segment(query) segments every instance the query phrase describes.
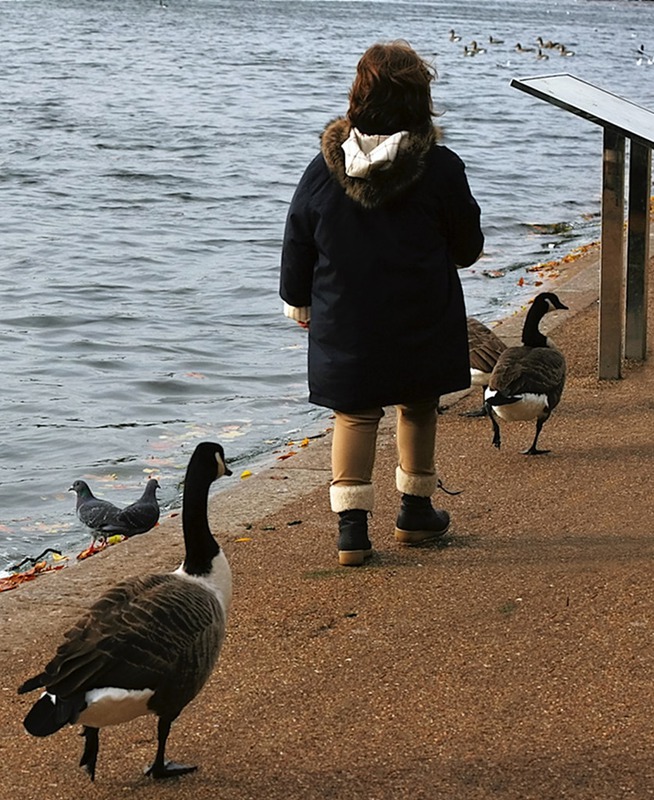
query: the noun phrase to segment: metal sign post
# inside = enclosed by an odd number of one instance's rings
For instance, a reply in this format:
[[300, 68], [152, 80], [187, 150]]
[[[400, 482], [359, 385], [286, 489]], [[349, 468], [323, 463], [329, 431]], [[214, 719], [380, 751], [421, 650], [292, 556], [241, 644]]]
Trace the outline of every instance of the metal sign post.
[[[651, 151], [654, 146], [654, 112], [648, 110], [569, 74], [553, 75], [511, 80], [512, 86], [602, 126], [604, 131], [601, 233], [599, 341], [598, 374], [601, 379], [621, 378], [622, 356], [639, 360], [646, 359], [647, 315], [647, 272], [649, 257], [650, 225], [649, 202], [651, 187]], [[627, 252], [625, 260], [624, 236], [625, 174], [625, 139], [630, 141]]]
[[651, 183], [651, 163], [650, 148], [632, 140], [630, 148], [629, 193], [628, 207], [629, 209], [627, 263], [625, 351], [626, 358], [643, 361], [646, 357], [647, 343], [647, 302], [649, 249], [650, 241], [649, 230], [650, 220], [649, 199]]

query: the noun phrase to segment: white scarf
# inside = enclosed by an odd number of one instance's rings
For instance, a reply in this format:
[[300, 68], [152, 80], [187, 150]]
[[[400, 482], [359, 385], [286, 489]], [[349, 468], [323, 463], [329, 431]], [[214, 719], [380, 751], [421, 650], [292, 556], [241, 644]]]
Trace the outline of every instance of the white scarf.
[[394, 160], [401, 142], [408, 135], [408, 131], [400, 131], [390, 135], [371, 135], [363, 134], [354, 127], [350, 131], [348, 138], [341, 146], [345, 154], [345, 172], [349, 177], [358, 178], [367, 178], [372, 171], [388, 169]]

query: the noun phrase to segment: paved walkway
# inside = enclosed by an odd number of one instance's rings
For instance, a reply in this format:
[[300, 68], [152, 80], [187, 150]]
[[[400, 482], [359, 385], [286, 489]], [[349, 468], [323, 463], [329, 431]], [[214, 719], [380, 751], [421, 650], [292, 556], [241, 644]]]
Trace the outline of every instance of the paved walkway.
[[[177, 517], [154, 532], [0, 596], [2, 623], [0, 731], [0, 779], [4, 796], [31, 800], [175, 797], [185, 800], [419, 800], [562, 800], [612, 800], [654, 797], [654, 583], [653, 578], [654, 362], [626, 366], [624, 381], [600, 382], [596, 379], [597, 270], [592, 253], [574, 278], [555, 287], [572, 312], [548, 316], [552, 335], [568, 358], [569, 380], [560, 406], [542, 431], [541, 442], [552, 454], [531, 458], [519, 454], [533, 436], [532, 424], [504, 425], [502, 451], [492, 448], [490, 422], [460, 417], [457, 412], [477, 406], [479, 395], [466, 396], [439, 419], [438, 462], [444, 484], [462, 494], [437, 498], [453, 514], [453, 534], [447, 547], [401, 548], [391, 538], [398, 498], [393, 485], [395, 458], [390, 418], [383, 430], [376, 474], [378, 505], [371, 525], [376, 554], [367, 568], [338, 568], [335, 556], [335, 520], [328, 507], [329, 437], [311, 443], [298, 454], [214, 497], [211, 525], [230, 557], [236, 583], [227, 644], [214, 677], [172, 728], [169, 756], [201, 766], [198, 772], [162, 786], [141, 776], [155, 754], [155, 721], [146, 718], [103, 733], [95, 786], [77, 767], [82, 743], [73, 728], [41, 741], [24, 734], [20, 723], [30, 701], [15, 694], [16, 687], [46, 662], [64, 630], [87, 604], [123, 574], [174, 568], [183, 557]], [[513, 336], [521, 326], [520, 316], [503, 325], [503, 336]]]

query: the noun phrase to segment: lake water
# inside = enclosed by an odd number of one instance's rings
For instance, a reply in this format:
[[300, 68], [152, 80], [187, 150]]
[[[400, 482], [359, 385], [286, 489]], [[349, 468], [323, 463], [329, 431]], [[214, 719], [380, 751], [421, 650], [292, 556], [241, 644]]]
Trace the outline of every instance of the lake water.
[[[440, 77], [433, 91], [446, 142], [465, 160], [472, 189], [481, 206], [487, 242], [485, 258], [462, 275], [469, 311], [487, 320], [502, 318], [535, 292], [527, 266], [559, 257], [598, 236], [602, 130], [508, 86], [511, 78], [566, 71], [654, 109], [654, 67], [637, 53], [641, 44], [653, 51], [654, 2], [597, 0], [503, 0], [499, 2], [322, 2], [307, 0], [139, 0], [0, 0], [2, 87], [0, 95], [0, 190], [2, 199], [0, 267], [0, 348], [2, 368], [0, 407], [0, 569], [50, 546], [74, 553], [91, 540], [74, 515], [74, 494], [66, 492], [75, 479], [85, 478], [97, 493], [121, 505], [138, 497], [149, 474], [159, 476], [163, 508], [179, 505], [179, 483], [194, 443], [206, 438], [222, 441], [237, 476], [269, 459], [290, 439], [321, 432], [329, 423], [326, 412], [306, 404], [304, 332], [282, 317], [277, 291], [280, 244], [287, 203], [326, 123], [344, 111], [358, 56], [372, 43], [403, 37], [433, 62]], [[536, 36], [563, 43], [576, 54], [566, 59], [550, 48], [547, 61], [514, 46], [535, 47]], [[473, 57], [462, 55], [473, 38], [487, 50]], [[451, 28], [463, 38], [450, 42]]]

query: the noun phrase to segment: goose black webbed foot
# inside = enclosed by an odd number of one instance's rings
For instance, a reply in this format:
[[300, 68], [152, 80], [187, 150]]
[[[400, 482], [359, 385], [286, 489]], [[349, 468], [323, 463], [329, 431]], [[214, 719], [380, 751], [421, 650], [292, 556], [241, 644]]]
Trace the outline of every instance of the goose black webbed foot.
[[144, 773], [156, 780], [178, 777], [184, 774], [188, 774], [197, 770], [198, 766], [178, 764], [172, 761], [167, 761], [157, 764], [156, 760]]
[[549, 449], [539, 449], [532, 445], [531, 447], [526, 450], [520, 452], [525, 455], [540, 455], [547, 454], [551, 452]]
[[521, 452], [526, 455], [539, 455], [546, 454], [551, 451], [547, 449], [538, 449], [537, 444], [540, 433], [545, 420], [538, 419], [537, 423], [535, 436], [531, 446], [526, 450]]
[[157, 780], [177, 777], [197, 770], [197, 766], [184, 765], [171, 761], [165, 760], [165, 748], [172, 721], [159, 718], [158, 725], [158, 745], [155, 759], [151, 766], [145, 772], [145, 774]]

